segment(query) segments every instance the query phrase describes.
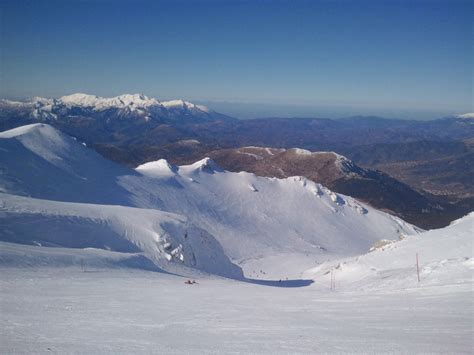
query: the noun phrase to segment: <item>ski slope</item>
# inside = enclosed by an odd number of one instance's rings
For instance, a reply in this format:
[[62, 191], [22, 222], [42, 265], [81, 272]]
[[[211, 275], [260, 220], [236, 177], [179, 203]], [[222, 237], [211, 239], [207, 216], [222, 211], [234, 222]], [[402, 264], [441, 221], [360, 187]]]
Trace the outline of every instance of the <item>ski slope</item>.
[[313, 354], [320, 353], [343, 354], [471, 354], [473, 349], [472, 326], [473, 302], [472, 285], [460, 284], [442, 287], [422, 286], [414, 289], [355, 291], [347, 292], [340, 290], [318, 289], [316, 285], [297, 288], [270, 287], [226, 279], [200, 277], [195, 285], [184, 285], [185, 278], [158, 273], [127, 269], [101, 269], [88, 266], [84, 273], [80, 268], [4, 268], [0, 267], [0, 352], [5, 354], [24, 353], [100, 353], [233, 354], [237, 353], [280, 354]]

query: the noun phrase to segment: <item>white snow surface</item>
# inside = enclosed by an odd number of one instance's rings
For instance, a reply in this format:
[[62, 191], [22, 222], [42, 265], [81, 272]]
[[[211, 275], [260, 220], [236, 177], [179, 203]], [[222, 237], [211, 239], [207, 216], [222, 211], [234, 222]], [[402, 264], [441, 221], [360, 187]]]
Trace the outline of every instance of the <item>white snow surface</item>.
[[[426, 286], [440, 286], [454, 284], [472, 284], [474, 267], [473, 248], [474, 226], [474, 212], [454, 222], [449, 226], [441, 229], [428, 231], [417, 235], [408, 236], [404, 239], [383, 245], [364, 255], [354, 258], [329, 262], [303, 272], [303, 277], [321, 281], [323, 283], [330, 284], [330, 271], [334, 272], [338, 285], [344, 289], [399, 289], [411, 287]], [[418, 253], [418, 266], [420, 281], [417, 274], [416, 259]]]
[[[31, 244], [43, 247], [92, 248], [116, 251], [144, 256], [143, 260], [144, 268], [149, 269], [152, 262], [157, 268], [178, 273], [180, 266], [190, 267], [206, 272], [229, 277], [240, 278], [242, 274], [239, 268], [230, 262], [215, 239], [205, 231], [189, 224], [185, 217], [156, 210], [126, 207], [75, 203], [33, 199], [6, 194], [2, 194], [0, 202], [0, 210], [2, 214], [2, 241]], [[10, 262], [15, 262], [14, 258], [3, 256]], [[0, 253], [0, 264], [4, 261]], [[51, 258], [51, 263], [55, 265], [55, 259]]]
[[[151, 179], [138, 179], [126, 176], [121, 179], [121, 184], [134, 191], [136, 205], [150, 205], [143, 197], [149, 198], [154, 195], [160, 200], [159, 208], [185, 215], [197, 225], [215, 235], [230, 258], [243, 267], [249, 277], [296, 277], [308, 265], [336, 257], [365, 253], [378, 240], [383, 238], [398, 239], [401, 235], [417, 233], [417, 229], [397, 218], [376, 210], [349, 197], [337, 194], [320, 185], [301, 177], [282, 179], [262, 178], [246, 172], [234, 173], [221, 170], [211, 159], [207, 158], [191, 165], [178, 167], [177, 174], [172, 176], [166, 171], [160, 177], [160, 169], [147, 170], [144, 174]], [[285, 271], [273, 272], [275, 256], [285, 259], [288, 266]], [[143, 188], [149, 195], [139, 192]], [[142, 165], [136, 171], [144, 171]]]
[[464, 113], [466, 114], [461, 114], [456, 116], [457, 118], [470, 119], [474, 119], [474, 113]]
[[386, 291], [348, 292], [310, 287], [274, 287], [215, 278], [199, 277], [196, 285], [186, 285], [183, 278], [159, 273], [118, 269], [102, 269], [86, 264], [82, 271], [80, 266], [65, 268], [0, 268], [0, 352], [5, 354], [30, 353], [135, 354], [139, 353], [184, 354], [390, 354], [471, 354], [473, 349], [472, 326], [473, 302], [472, 284], [463, 284], [440, 287], [426, 286], [409, 289]]
[[169, 177], [176, 175], [177, 171], [176, 167], [175, 167], [170, 164], [164, 159], [159, 160], [150, 162], [140, 165], [135, 169], [144, 175], [154, 177], [152, 176]]
[[104, 98], [93, 95], [79, 93], [61, 97], [58, 101], [68, 106], [75, 106], [92, 107], [97, 110], [101, 110], [113, 107], [117, 107], [121, 108], [126, 107], [147, 107], [161, 104], [156, 99], [147, 97], [147, 96], [140, 94], [126, 94], [110, 98]]
[[196, 105], [190, 102], [182, 100], [172, 100], [168, 101], [164, 101], [160, 103], [165, 107], [169, 109], [173, 109], [177, 108], [180, 109], [197, 110], [205, 112], [210, 112], [209, 108], [205, 106], [201, 105]]

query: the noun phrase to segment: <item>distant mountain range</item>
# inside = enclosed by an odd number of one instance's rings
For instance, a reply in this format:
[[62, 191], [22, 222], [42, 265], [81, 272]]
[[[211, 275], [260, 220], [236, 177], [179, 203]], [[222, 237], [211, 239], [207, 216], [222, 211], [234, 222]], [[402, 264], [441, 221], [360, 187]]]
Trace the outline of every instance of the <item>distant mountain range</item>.
[[153, 136], [155, 131], [162, 132], [172, 140], [176, 135], [172, 129], [170, 133], [165, 127], [220, 120], [229, 120], [227, 116], [217, 113], [204, 106], [198, 105], [182, 100], [161, 101], [139, 94], [126, 94], [110, 98], [103, 98], [97, 96], [77, 93], [56, 99], [36, 97], [26, 101], [0, 100], [0, 129], [9, 129], [24, 124], [41, 122], [50, 124], [89, 143], [114, 143], [128, 141], [149, 135]]
[[[173, 164], [188, 164], [210, 155], [222, 166], [231, 171], [242, 170], [252, 171], [260, 175], [281, 177], [292, 175], [302, 175], [328, 186], [339, 192], [348, 194], [403, 217], [411, 222], [427, 228], [443, 226], [474, 208], [474, 188], [471, 177], [474, 164], [474, 153], [472, 141], [474, 137], [474, 119], [472, 114], [425, 121], [386, 119], [360, 116], [342, 119], [308, 118], [267, 118], [240, 120], [215, 112], [208, 108], [182, 100], [161, 101], [138, 94], [104, 98], [83, 94], [74, 94], [56, 99], [36, 98], [23, 102], [0, 100], [0, 131], [30, 123], [45, 122], [78, 139], [110, 159], [134, 167], [145, 162], [165, 158]], [[316, 158], [302, 159], [300, 154], [294, 154], [293, 146], [310, 151], [333, 151], [351, 158], [352, 174], [341, 176], [335, 167], [333, 156], [320, 154]], [[249, 146], [287, 150], [258, 161], [251, 161], [236, 151], [249, 152]]]
[[422, 140], [458, 140], [474, 137], [474, 120], [467, 115], [430, 121], [419, 121], [384, 119], [373, 117], [354, 117], [338, 120], [319, 118], [266, 118], [247, 120], [238, 120], [184, 100], [161, 101], [138, 94], [127, 94], [110, 98], [105, 98], [84, 94], [74, 94], [56, 99], [38, 97], [24, 102], [0, 100], [0, 129], [6, 129], [29, 123], [40, 122], [47, 122], [91, 144], [139, 145], [156, 146], [188, 139], [198, 139], [202, 144], [226, 147], [235, 147], [252, 145], [287, 148], [296, 147], [312, 150], [338, 150], [366, 144], [411, 142]]
[[21, 101], [1, 100], [0, 103], [2, 109], [23, 114], [28, 117], [44, 120], [49, 120], [60, 119], [69, 115], [75, 116], [90, 115], [96, 115], [101, 113], [108, 112], [122, 118], [129, 117], [137, 119], [142, 118], [146, 120], [160, 118], [170, 118], [178, 116], [188, 116], [193, 117], [198, 116], [202, 118], [212, 116], [213, 112], [204, 106], [194, 104], [183, 100], [159, 101], [141, 94], [126, 94], [110, 98], [106, 98], [80, 93], [59, 97], [58, 99], [50, 98], [35, 97], [27, 101]]

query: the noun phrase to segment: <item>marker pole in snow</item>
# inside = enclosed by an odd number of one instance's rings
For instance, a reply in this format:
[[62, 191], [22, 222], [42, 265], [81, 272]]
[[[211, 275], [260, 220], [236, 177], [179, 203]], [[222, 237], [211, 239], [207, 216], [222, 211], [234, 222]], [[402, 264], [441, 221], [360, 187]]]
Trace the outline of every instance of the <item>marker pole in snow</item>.
[[416, 260], [417, 274], [418, 282], [420, 282], [419, 266], [419, 262], [418, 253], [416, 253]]

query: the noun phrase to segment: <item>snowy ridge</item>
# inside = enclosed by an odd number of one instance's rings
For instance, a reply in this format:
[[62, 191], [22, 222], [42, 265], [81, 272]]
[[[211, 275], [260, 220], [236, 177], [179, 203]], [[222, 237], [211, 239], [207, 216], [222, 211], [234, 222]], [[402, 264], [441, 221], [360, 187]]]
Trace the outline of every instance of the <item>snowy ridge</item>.
[[61, 97], [56, 101], [56, 105], [64, 105], [67, 107], [82, 107], [91, 108], [97, 111], [101, 111], [112, 108], [125, 109], [129, 109], [130, 111], [134, 111], [142, 109], [146, 109], [153, 106], [162, 106], [159, 101], [153, 98], [148, 98], [147, 96], [140, 94], [126, 94], [110, 98], [104, 98], [92, 95], [78, 93]]
[[180, 109], [197, 110], [207, 113], [211, 111], [206, 106], [200, 105], [196, 105], [190, 102], [182, 100], [172, 100], [168, 101], [164, 101], [160, 103], [168, 109], [176, 109], [176, 108]]

